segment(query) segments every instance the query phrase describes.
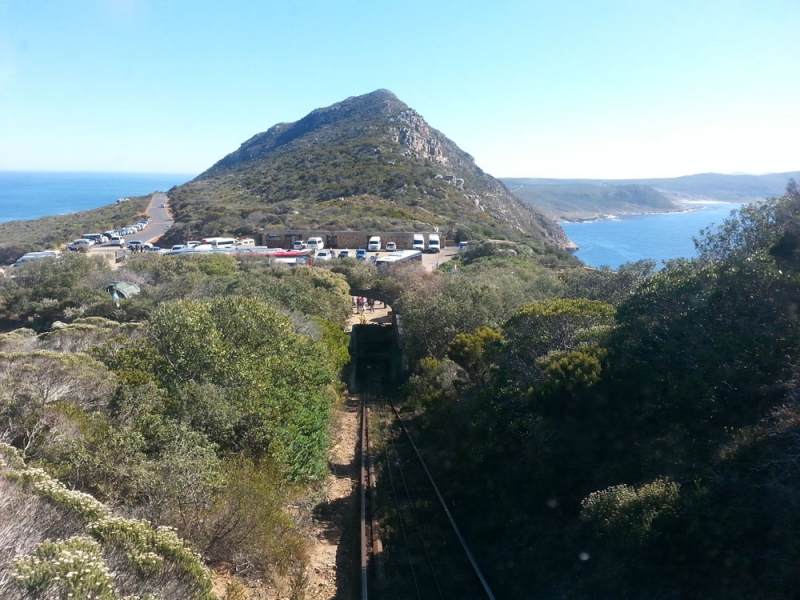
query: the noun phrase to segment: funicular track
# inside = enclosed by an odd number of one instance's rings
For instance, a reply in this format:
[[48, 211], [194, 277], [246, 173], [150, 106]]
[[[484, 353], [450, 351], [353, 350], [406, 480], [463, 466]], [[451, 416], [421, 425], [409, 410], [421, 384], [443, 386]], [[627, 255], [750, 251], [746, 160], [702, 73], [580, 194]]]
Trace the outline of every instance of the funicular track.
[[375, 598], [386, 600], [472, 598], [494, 598], [431, 475], [392, 401], [394, 386], [391, 370], [393, 363], [384, 327], [364, 326], [355, 329], [355, 378], [361, 398], [362, 411], [361, 444], [361, 561], [362, 599]]

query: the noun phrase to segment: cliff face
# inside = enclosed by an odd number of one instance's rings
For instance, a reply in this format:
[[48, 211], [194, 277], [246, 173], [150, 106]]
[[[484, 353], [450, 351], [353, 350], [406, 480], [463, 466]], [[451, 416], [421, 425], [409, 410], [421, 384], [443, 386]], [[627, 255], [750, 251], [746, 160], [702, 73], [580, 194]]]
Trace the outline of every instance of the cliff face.
[[306, 226], [322, 228], [424, 229], [435, 226], [442, 228], [476, 230], [487, 236], [500, 235], [531, 238], [565, 249], [571, 244], [557, 224], [512, 194], [501, 182], [488, 175], [475, 165], [474, 159], [388, 90], [380, 90], [315, 110], [295, 123], [280, 123], [256, 135], [191, 182], [172, 191], [179, 219], [182, 211], [188, 213], [193, 203], [208, 204], [215, 198], [264, 212], [264, 224], [271, 228]]

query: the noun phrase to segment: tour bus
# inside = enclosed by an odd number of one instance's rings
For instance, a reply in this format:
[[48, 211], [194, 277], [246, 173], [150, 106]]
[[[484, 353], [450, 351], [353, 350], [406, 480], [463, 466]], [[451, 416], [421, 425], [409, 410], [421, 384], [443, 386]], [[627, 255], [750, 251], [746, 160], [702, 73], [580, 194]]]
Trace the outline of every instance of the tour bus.
[[418, 250], [401, 250], [384, 256], [377, 259], [375, 263], [378, 268], [384, 267], [396, 264], [408, 262], [422, 262], [422, 252]]
[[207, 245], [213, 248], [232, 248], [236, 245], [236, 241], [234, 238], [214, 237], [206, 238], [201, 241], [201, 245]]
[[60, 252], [56, 250], [45, 251], [31, 252], [27, 253], [18, 259], [12, 266], [17, 267], [27, 262], [34, 260], [45, 258], [56, 258], [60, 256]]

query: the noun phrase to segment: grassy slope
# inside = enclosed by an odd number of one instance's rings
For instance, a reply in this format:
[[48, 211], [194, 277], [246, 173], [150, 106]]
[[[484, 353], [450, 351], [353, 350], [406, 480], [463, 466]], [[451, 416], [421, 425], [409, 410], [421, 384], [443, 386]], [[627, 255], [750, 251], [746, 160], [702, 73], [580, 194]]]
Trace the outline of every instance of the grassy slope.
[[151, 196], [131, 198], [129, 202], [109, 205], [94, 209], [62, 215], [42, 217], [38, 219], [0, 223], [0, 264], [10, 263], [26, 252], [44, 249], [56, 249], [88, 232], [100, 232], [129, 225], [145, 214]]

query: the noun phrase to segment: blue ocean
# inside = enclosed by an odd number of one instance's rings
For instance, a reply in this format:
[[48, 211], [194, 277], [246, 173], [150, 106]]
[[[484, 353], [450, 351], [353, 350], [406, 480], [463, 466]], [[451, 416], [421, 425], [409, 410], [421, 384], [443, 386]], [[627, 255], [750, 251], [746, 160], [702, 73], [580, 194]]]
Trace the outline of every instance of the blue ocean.
[[33, 219], [49, 215], [58, 215], [91, 209], [110, 204], [123, 197], [146, 195], [155, 191], [166, 191], [172, 187], [186, 182], [193, 178], [193, 174], [133, 173], [87, 173], [65, 172], [0, 172], [0, 222]]
[[594, 267], [608, 266], [614, 270], [624, 263], [645, 259], [654, 259], [661, 267], [661, 261], [683, 257], [693, 259], [696, 255], [692, 237], [698, 237], [702, 229], [719, 224], [729, 217], [732, 210], [738, 210], [742, 205], [730, 203], [710, 203], [703, 205], [692, 205], [693, 211], [674, 213], [625, 216], [613, 219], [580, 223], [560, 223], [568, 237], [581, 248], [574, 254], [588, 265]]

